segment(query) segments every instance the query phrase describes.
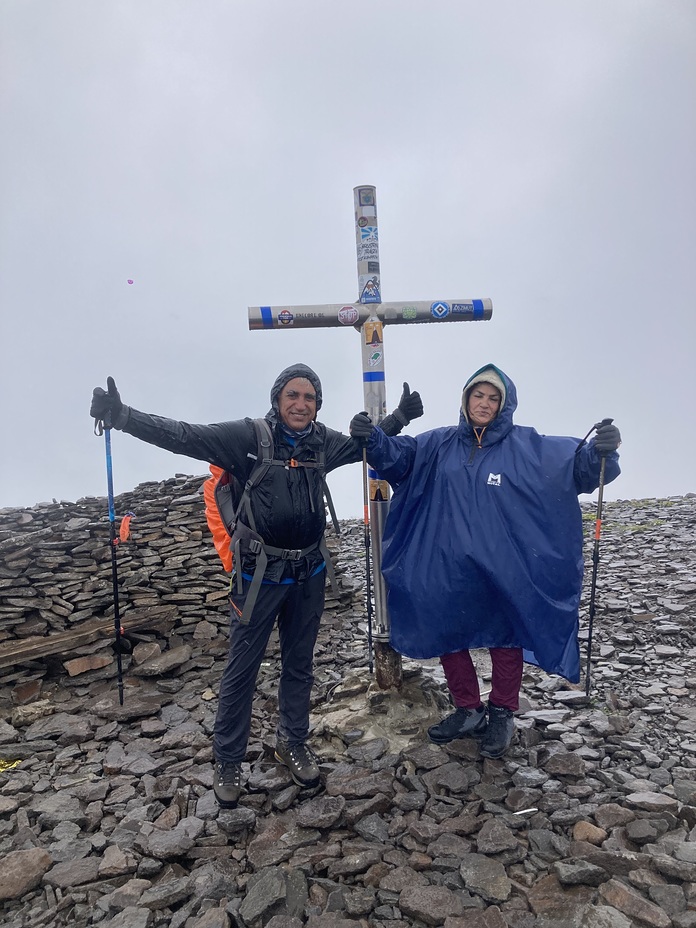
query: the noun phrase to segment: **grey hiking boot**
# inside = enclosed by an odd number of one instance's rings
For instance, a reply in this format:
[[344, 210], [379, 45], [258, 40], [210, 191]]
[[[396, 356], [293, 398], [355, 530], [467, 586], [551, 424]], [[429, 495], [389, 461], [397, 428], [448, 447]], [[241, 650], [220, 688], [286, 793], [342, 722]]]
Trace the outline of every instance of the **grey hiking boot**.
[[480, 747], [480, 752], [483, 757], [494, 758], [500, 757], [506, 752], [512, 741], [515, 729], [513, 711], [507, 708], [497, 706], [489, 701], [488, 710], [488, 725]]
[[282, 740], [276, 739], [275, 758], [287, 767], [294, 782], [301, 787], [308, 788], [317, 786], [320, 781], [320, 776], [316, 758], [310, 749], [304, 744], [290, 745]]
[[460, 706], [451, 714], [445, 718], [439, 723], [429, 728], [428, 733], [429, 738], [433, 743], [442, 744], [464, 737], [481, 737], [486, 729], [486, 708], [482, 705], [476, 709], [468, 709]]
[[228, 762], [216, 762], [214, 770], [213, 790], [218, 804], [221, 808], [230, 809], [235, 808], [242, 793], [242, 772], [240, 763]]

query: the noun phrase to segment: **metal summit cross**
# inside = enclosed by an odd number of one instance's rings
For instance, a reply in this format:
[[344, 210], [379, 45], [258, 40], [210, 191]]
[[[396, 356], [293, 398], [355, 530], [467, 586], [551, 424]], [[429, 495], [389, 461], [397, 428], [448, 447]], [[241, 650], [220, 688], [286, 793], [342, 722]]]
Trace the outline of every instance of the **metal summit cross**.
[[[353, 326], [361, 335], [364, 400], [364, 407], [376, 425], [386, 416], [383, 326], [389, 324], [408, 324], [488, 320], [492, 317], [492, 301], [488, 299], [471, 299], [461, 298], [420, 301], [382, 302], [381, 291], [378, 229], [375, 186], [354, 187], [354, 196], [358, 283], [358, 299], [355, 303], [274, 307], [266, 306], [248, 307], [250, 330]], [[372, 548], [373, 588], [375, 596], [375, 618], [374, 629], [376, 678], [379, 688], [401, 687], [401, 658], [389, 645], [389, 621], [386, 605], [386, 590], [381, 572], [381, 538], [389, 503], [389, 486], [375, 471], [369, 470], [369, 514], [373, 541]]]

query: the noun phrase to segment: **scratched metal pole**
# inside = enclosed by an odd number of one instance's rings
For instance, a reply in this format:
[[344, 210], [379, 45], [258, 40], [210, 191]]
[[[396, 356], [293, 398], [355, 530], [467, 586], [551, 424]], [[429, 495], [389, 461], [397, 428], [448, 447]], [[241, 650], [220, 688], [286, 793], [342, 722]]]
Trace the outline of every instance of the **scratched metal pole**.
[[[372, 312], [360, 328], [362, 359], [364, 406], [374, 423], [379, 424], [386, 414], [386, 395], [383, 326], [375, 310], [381, 302], [378, 223], [376, 204], [376, 190], [372, 185], [354, 188], [354, 200], [359, 303], [370, 306]], [[400, 688], [402, 684], [401, 656], [389, 646], [389, 623], [385, 582], [381, 570], [381, 540], [389, 506], [390, 491], [387, 482], [380, 480], [376, 471], [370, 468], [368, 473], [372, 568], [372, 587], [375, 604], [372, 636], [374, 647], [376, 680], [380, 689]]]
[[[248, 306], [249, 329], [254, 330], [328, 327], [355, 327], [361, 334], [364, 398], [366, 409], [376, 423], [386, 414], [383, 325], [400, 324], [409, 325], [463, 321], [483, 321], [492, 318], [492, 301], [488, 299], [455, 298], [417, 301], [381, 302], [381, 293], [375, 188], [370, 185], [354, 188], [355, 216], [359, 290], [358, 300], [353, 304], [339, 303], [318, 305]], [[388, 508], [389, 487], [374, 471], [370, 471], [370, 497], [371, 543], [375, 597], [375, 664], [377, 684], [383, 689], [401, 685], [401, 658], [389, 645], [389, 624], [384, 583], [381, 573], [381, 535]]]

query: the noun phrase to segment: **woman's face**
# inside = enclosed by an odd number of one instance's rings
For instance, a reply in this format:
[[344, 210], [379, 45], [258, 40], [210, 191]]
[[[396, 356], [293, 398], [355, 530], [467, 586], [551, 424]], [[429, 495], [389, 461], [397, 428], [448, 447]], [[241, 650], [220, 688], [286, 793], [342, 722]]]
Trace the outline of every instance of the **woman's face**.
[[486, 382], [480, 382], [475, 385], [469, 393], [467, 403], [467, 413], [469, 421], [473, 426], [480, 427], [487, 426], [498, 415], [501, 401], [501, 395], [498, 389]]

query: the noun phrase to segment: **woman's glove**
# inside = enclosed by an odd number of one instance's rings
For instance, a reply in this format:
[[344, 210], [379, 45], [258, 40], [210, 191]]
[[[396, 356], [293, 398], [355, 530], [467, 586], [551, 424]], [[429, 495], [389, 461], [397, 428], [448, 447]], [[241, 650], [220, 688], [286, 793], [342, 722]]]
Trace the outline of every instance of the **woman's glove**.
[[607, 424], [599, 423], [595, 426], [596, 430], [594, 441], [596, 450], [601, 454], [607, 454], [616, 451], [621, 443], [621, 437], [619, 429], [613, 424]]

